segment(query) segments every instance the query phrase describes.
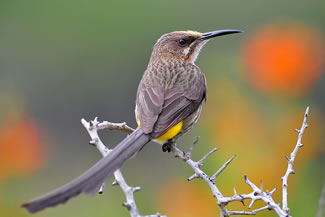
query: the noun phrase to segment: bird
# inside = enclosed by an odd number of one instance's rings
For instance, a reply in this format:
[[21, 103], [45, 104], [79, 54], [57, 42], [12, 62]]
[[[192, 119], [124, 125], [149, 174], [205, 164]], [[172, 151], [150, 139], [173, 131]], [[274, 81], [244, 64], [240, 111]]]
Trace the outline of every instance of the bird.
[[160, 37], [155, 44], [147, 67], [138, 86], [136, 96], [135, 115], [138, 126], [135, 130], [117, 145], [111, 152], [82, 174], [67, 184], [49, 193], [28, 202], [22, 204], [22, 207], [27, 209], [30, 213], [35, 213], [49, 207], [64, 203], [70, 199], [82, 193], [94, 195], [105, 181], [112, 176], [115, 171], [121, 167], [123, 163], [133, 156], [151, 141], [161, 144], [163, 151], [170, 151], [172, 146], [178, 138], [190, 130], [198, 121], [202, 108], [203, 103], [207, 101], [207, 84], [205, 75], [195, 63], [202, 48], [211, 39], [219, 36], [243, 32], [242, 31], [228, 29], [203, 33], [195, 31], [176, 31], [165, 34]]

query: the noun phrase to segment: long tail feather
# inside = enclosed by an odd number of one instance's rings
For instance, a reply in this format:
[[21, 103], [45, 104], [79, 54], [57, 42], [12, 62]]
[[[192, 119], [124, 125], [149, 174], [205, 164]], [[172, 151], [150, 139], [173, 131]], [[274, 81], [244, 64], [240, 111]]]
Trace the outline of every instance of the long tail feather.
[[56, 205], [64, 203], [73, 197], [77, 196], [81, 193], [91, 194], [95, 194], [103, 183], [110, 177], [111, 177], [116, 170], [121, 167], [122, 164], [140, 150], [144, 145], [150, 141], [149, 137], [139, 128], [126, 138], [117, 146], [104, 158], [99, 161], [93, 166], [81, 175], [67, 184], [45, 195], [35, 199], [29, 202], [22, 204], [22, 207], [26, 208], [30, 213], [34, 213], [42, 210], [48, 207], [56, 206]]

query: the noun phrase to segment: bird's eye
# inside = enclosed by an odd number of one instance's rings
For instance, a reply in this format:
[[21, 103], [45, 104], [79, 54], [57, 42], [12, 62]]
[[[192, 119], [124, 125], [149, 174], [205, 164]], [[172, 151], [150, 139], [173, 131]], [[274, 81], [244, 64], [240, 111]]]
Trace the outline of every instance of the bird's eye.
[[187, 42], [187, 40], [183, 39], [181, 39], [177, 42], [182, 46], [184, 46]]

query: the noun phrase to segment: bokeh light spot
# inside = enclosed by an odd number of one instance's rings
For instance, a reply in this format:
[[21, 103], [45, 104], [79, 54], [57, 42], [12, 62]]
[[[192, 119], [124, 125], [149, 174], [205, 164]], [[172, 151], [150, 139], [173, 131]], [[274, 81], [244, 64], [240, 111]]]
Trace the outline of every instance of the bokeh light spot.
[[171, 217], [198, 217], [196, 216], [205, 217], [211, 217], [216, 215], [217, 211], [217, 207], [209, 189], [203, 189], [200, 185], [183, 181], [176, 179], [174, 179], [163, 185], [160, 189], [159, 196], [158, 194], [159, 204], [161, 207], [161, 211]]
[[274, 25], [265, 26], [258, 30], [244, 45], [242, 51], [242, 58], [245, 68], [245, 72], [244, 76], [252, 86], [263, 92], [270, 93], [276, 93], [288, 95], [302, 95], [311, 88], [314, 83], [321, 75], [324, 69], [325, 52], [324, 51], [324, 42], [320, 33], [308, 26], [300, 24]]
[[10, 176], [15, 175], [21, 175], [28, 174], [34, 172], [42, 166], [46, 158], [46, 153], [41, 143], [39, 127], [33, 121], [24, 119], [19, 121], [9, 121], [0, 126], [0, 180], [6, 179]]

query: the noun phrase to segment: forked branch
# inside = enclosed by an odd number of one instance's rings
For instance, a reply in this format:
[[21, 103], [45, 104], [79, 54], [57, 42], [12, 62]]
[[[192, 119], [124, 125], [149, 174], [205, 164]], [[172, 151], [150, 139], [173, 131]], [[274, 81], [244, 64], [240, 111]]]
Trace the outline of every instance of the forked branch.
[[[84, 119], [81, 120], [81, 122], [88, 132], [91, 138], [90, 144], [96, 147], [103, 157], [109, 154], [110, 150], [104, 144], [101, 140], [98, 134], [98, 130], [106, 129], [115, 130], [119, 130], [125, 132], [129, 134], [133, 132], [133, 129], [124, 123], [113, 123], [105, 121], [100, 123], [96, 117], [93, 121], [88, 122]], [[115, 182], [114, 180], [113, 185], [119, 185], [124, 193], [127, 201], [123, 203], [123, 206], [127, 208], [129, 212], [131, 217], [165, 217], [158, 213], [153, 215], [141, 216], [139, 213], [134, 197], [134, 193], [142, 189], [139, 187], [133, 187], [128, 185], [123, 176], [119, 169], [114, 172]], [[100, 194], [103, 193], [104, 183], [103, 184], [99, 191]]]

